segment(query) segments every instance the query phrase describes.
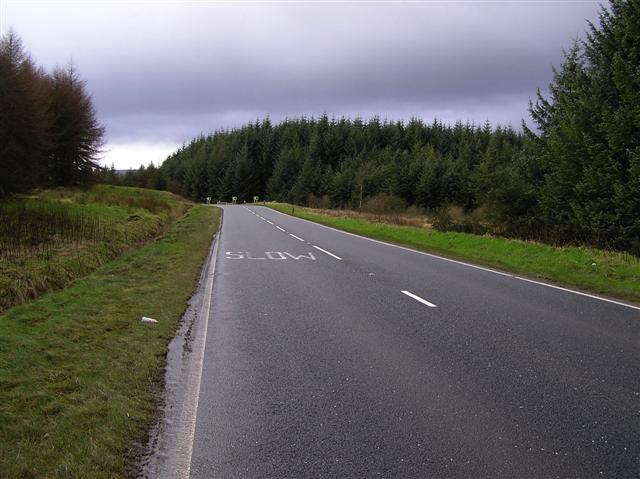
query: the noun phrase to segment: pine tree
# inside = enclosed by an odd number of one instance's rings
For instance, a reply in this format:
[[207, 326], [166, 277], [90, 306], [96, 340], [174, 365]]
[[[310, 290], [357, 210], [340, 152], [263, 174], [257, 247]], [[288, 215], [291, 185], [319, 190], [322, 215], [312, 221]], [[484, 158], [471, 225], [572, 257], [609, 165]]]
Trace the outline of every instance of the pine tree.
[[25, 51], [21, 40], [14, 31], [10, 30], [0, 41], [0, 196], [17, 191], [25, 191], [44, 182], [46, 178], [46, 153], [49, 146], [49, 135], [50, 119], [47, 114], [47, 102], [46, 91], [47, 79], [44, 72], [36, 68]]
[[290, 200], [290, 194], [300, 170], [304, 161], [304, 151], [300, 146], [288, 148], [279, 153], [275, 162], [273, 173], [268, 182], [267, 187], [267, 191], [270, 198], [279, 201], [286, 201]]
[[560, 70], [555, 72], [549, 100], [539, 96], [538, 102], [530, 109], [541, 135], [536, 139], [537, 157], [532, 161], [542, 167], [544, 181], [539, 190], [539, 217], [547, 235], [559, 240], [586, 242], [599, 246], [630, 249], [640, 234], [636, 227], [638, 214], [636, 204], [632, 199], [639, 194], [633, 190], [634, 156], [640, 146], [640, 79], [637, 73], [640, 69], [640, 7], [638, 2], [616, 0], [611, 2], [609, 10], [602, 8], [599, 26], [592, 25], [586, 42], [576, 44], [566, 56]]
[[310, 195], [318, 196], [322, 195], [321, 189], [322, 181], [322, 168], [320, 162], [309, 155], [305, 160], [290, 194], [291, 199], [294, 203], [301, 204], [306, 204]]
[[104, 128], [98, 123], [92, 101], [85, 89], [85, 83], [79, 79], [74, 66], [70, 64], [66, 69], [56, 69], [53, 74], [51, 85], [51, 113], [53, 120], [52, 127], [53, 145], [50, 156], [50, 170], [55, 184], [62, 185], [73, 185], [82, 183], [87, 181], [98, 167], [97, 157], [103, 144]]

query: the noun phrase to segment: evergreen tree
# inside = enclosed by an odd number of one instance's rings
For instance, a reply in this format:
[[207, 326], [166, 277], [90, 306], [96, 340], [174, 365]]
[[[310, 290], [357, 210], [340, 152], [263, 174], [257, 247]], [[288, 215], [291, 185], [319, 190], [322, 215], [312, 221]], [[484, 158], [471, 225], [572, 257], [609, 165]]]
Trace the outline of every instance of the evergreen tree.
[[291, 190], [290, 195], [291, 201], [297, 204], [306, 204], [307, 200], [310, 195], [316, 195], [319, 188], [321, 170], [319, 166], [319, 163], [310, 157], [307, 157], [295, 182]]
[[268, 181], [267, 190], [269, 197], [278, 201], [287, 201], [291, 200], [290, 195], [305, 157], [304, 151], [300, 146], [288, 148], [279, 153], [275, 163], [273, 173]]
[[99, 125], [91, 99], [85, 89], [85, 83], [79, 79], [74, 66], [70, 64], [66, 69], [56, 69], [52, 76], [50, 97], [51, 101], [50, 107], [52, 118], [52, 135], [53, 145], [50, 152], [50, 163], [49, 168], [54, 184], [61, 185], [73, 185], [86, 182], [99, 167], [97, 157], [103, 144], [104, 128]]
[[636, 1], [611, 1], [610, 9], [602, 8], [599, 26], [593, 25], [585, 43], [578, 43], [566, 54], [564, 63], [554, 76], [549, 100], [539, 96], [538, 102], [530, 109], [540, 133], [535, 142], [537, 149], [533, 162], [540, 165], [544, 173], [544, 180], [539, 192], [539, 218], [546, 235], [560, 241], [577, 241], [601, 246], [635, 250], [640, 232], [637, 228], [637, 190], [633, 191], [635, 174], [634, 165], [640, 142], [640, 77], [640, 53], [637, 47], [640, 41], [640, 7]]
[[17, 191], [26, 191], [46, 181], [46, 156], [49, 145], [50, 118], [47, 114], [47, 102], [46, 90], [48, 80], [45, 73], [35, 67], [25, 51], [20, 38], [12, 30], [0, 39], [0, 196]]

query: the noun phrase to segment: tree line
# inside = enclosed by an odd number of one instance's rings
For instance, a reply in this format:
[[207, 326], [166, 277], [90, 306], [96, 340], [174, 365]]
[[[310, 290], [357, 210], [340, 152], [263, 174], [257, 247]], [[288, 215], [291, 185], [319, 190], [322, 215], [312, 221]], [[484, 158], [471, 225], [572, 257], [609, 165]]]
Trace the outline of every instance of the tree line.
[[35, 64], [27, 53], [19, 36], [11, 30], [0, 38], [0, 197], [11, 193], [24, 192], [40, 186], [75, 185], [91, 181], [100, 168], [96, 159], [102, 145], [103, 127], [99, 125], [91, 99], [85, 88], [85, 84], [79, 77], [72, 63], [65, 68], [56, 68], [50, 74]]
[[523, 136], [510, 128], [493, 128], [488, 124], [481, 127], [459, 123], [451, 127], [436, 120], [431, 125], [414, 118], [409, 123], [341, 118], [336, 120], [323, 115], [319, 118], [290, 119], [274, 126], [269, 119], [254, 122], [236, 130], [217, 132], [209, 136], [197, 138], [167, 158], [161, 167], [169, 187], [193, 198], [208, 196], [222, 200], [237, 196], [240, 201], [249, 201], [255, 196], [294, 203], [354, 208], [359, 205], [361, 197], [368, 198], [381, 194], [396, 197], [406, 204], [432, 208], [445, 204], [458, 204], [472, 209], [481, 203], [481, 178], [475, 173], [488, 167], [489, 162], [505, 162], [522, 147]]
[[[365, 200], [382, 196], [397, 206], [417, 206], [438, 213], [453, 205], [465, 211], [473, 230], [556, 243], [585, 244], [640, 253], [640, 67], [640, 2], [615, 0], [601, 10], [598, 24], [589, 24], [585, 41], [576, 41], [554, 74], [547, 98], [538, 91], [537, 101], [530, 103], [530, 116], [536, 128], [528, 128], [524, 121], [521, 133], [502, 127], [458, 123], [446, 126], [437, 120], [427, 125], [418, 119], [401, 122], [326, 117], [289, 119], [274, 126], [268, 118], [233, 130], [218, 131], [192, 140], [166, 159], [159, 170], [168, 189], [198, 200], [208, 196], [228, 202], [232, 196], [249, 201], [253, 196], [305, 205], [356, 208]], [[441, 224], [454, 229], [464, 226], [444, 218]]]

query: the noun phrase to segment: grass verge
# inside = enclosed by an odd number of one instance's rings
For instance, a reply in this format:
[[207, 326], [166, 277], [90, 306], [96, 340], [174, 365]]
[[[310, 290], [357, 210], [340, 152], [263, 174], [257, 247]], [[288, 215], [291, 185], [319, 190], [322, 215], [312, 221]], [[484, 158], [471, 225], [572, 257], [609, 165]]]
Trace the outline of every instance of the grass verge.
[[[193, 291], [219, 220], [219, 210], [213, 207], [195, 206], [158, 239], [107, 264], [62, 290], [47, 294], [27, 304], [15, 307], [0, 316], [0, 477], [102, 478], [123, 477], [126, 471], [129, 446], [137, 441], [144, 441], [147, 428], [154, 418], [156, 401], [153, 391], [161, 384], [167, 345]], [[139, 322], [141, 314], [158, 319], [158, 325], [146, 325]]]
[[192, 204], [170, 193], [150, 190], [104, 185], [97, 185], [87, 191], [65, 188], [41, 191], [34, 195], [11, 198], [0, 202], [0, 297], [0, 312], [16, 305], [24, 303], [48, 291], [61, 288], [126, 252], [158, 236], [174, 221], [185, 213]]
[[629, 254], [582, 247], [556, 247], [534, 242], [453, 232], [439, 232], [432, 229], [393, 225], [354, 218], [325, 215], [311, 209], [283, 203], [265, 203], [270, 207], [281, 212], [353, 233], [446, 256], [550, 281], [637, 302], [640, 302], [640, 260]]

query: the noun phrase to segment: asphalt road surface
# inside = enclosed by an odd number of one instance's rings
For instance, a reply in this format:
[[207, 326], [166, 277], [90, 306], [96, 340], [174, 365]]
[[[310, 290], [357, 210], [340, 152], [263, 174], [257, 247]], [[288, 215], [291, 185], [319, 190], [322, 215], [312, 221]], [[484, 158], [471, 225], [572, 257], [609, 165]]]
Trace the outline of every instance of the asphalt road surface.
[[224, 206], [198, 397], [189, 473], [192, 478], [459, 477], [551, 478], [640, 477], [640, 309], [539, 284], [500, 273], [353, 236], [284, 215], [262, 206]]

